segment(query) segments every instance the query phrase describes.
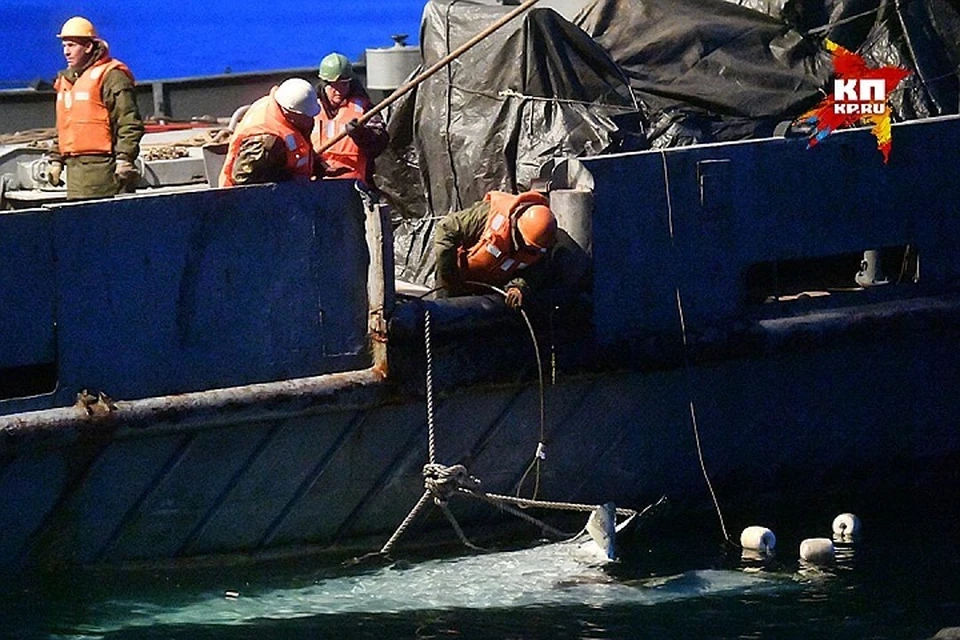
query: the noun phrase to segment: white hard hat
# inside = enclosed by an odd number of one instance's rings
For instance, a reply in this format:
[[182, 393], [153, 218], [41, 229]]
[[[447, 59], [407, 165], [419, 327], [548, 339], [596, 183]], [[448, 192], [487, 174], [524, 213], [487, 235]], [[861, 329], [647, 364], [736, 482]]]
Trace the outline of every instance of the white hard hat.
[[282, 82], [275, 91], [274, 98], [279, 105], [289, 111], [312, 117], [316, 116], [320, 110], [316, 91], [312, 84], [300, 78], [291, 78]]

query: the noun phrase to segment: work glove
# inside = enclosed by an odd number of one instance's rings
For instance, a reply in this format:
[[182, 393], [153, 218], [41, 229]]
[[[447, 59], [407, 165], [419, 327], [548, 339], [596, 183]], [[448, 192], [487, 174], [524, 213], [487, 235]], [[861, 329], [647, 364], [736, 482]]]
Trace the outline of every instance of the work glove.
[[54, 187], [61, 186], [63, 183], [61, 179], [63, 167], [63, 164], [59, 162], [49, 162], [47, 166], [47, 180], [50, 185]]
[[345, 125], [345, 131], [349, 137], [354, 137], [356, 133], [357, 135], [358, 129], [362, 129], [362, 125], [360, 124], [358, 119], [354, 118]]
[[312, 177], [317, 179], [325, 177], [330, 170], [327, 164], [320, 158], [317, 156], [314, 160], [313, 171]]
[[138, 180], [140, 176], [133, 163], [126, 159], [118, 158], [116, 162], [115, 174], [118, 181], [121, 185], [128, 186], [132, 185]]
[[522, 307], [523, 298], [523, 294], [520, 288], [516, 287], [507, 288], [505, 299], [506, 305], [512, 309], [516, 309]]

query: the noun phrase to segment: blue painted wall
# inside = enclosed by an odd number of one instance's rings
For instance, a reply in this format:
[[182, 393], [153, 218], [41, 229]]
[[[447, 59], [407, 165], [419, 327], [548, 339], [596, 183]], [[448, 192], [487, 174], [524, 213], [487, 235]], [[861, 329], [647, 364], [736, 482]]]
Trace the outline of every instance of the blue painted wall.
[[54, 266], [52, 245], [51, 216], [49, 212], [36, 211], [23, 213], [0, 214], [0, 319], [0, 369], [52, 362], [55, 356], [54, 316]]
[[8, 257], [0, 281], [4, 332], [0, 349], [0, 368], [56, 359], [59, 386], [54, 394], [27, 400], [0, 401], [0, 414], [72, 403], [81, 388], [102, 390], [115, 399], [132, 399], [368, 367], [366, 278], [367, 258], [362, 207], [349, 181], [326, 181], [307, 185], [282, 184], [142, 197], [66, 205], [0, 217], [0, 247]]
[[582, 162], [595, 178], [594, 246], [596, 327], [599, 341], [609, 343], [634, 333], [679, 331], [676, 290], [680, 289], [687, 325], [698, 328], [745, 314], [745, 272], [750, 265], [775, 260], [822, 257], [908, 243], [918, 248], [921, 258], [921, 285], [930, 288], [946, 287], [960, 280], [960, 217], [960, 183], [955, 176], [960, 163], [960, 120], [953, 117], [895, 125], [890, 163], [885, 166], [868, 129], [836, 133], [815, 148], [806, 149], [806, 139], [774, 139], [591, 158]]

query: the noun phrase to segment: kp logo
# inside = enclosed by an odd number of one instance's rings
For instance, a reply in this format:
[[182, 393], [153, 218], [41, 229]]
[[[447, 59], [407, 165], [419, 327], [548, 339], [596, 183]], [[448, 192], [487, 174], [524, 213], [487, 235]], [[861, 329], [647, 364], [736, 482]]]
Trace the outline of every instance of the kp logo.
[[826, 97], [818, 106], [799, 117], [800, 122], [813, 124], [815, 129], [809, 140], [808, 148], [813, 147], [839, 128], [866, 123], [874, 124], [871, 131], [876, 138], [885, 164], [888, 160], [891, 147], [891, 133], [888, 96], [910, 72], [903, 69], [889, 66], [876, 69], [869, 68], [861, 57], [828, 40], [825, 47], [832, 53], [836, 75], [833, 94]]
[[869, 79], [857, 80], [835, 79], [834, 84], [834, 113], [840, 115], [883, 115], [886, 111], [886, 82], [882, 79]]

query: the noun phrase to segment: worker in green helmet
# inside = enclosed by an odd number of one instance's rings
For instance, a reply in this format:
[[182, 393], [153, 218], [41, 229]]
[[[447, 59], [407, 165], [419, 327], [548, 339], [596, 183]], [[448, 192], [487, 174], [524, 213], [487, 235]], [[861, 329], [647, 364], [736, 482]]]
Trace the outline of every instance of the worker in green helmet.
[[[373, 187], [374, 160], [388, 145], [389, 137], [384, 120], [377, 114], [362, 124], [358, 122], [373, 106], [368, 95], [353, 73], [352, 65], [342, 53], [330, 53], [321, 62], [318, 75], [320, 80], [317, 92], [319, 97], [320, 111], [316, 117], [311, 139], [314, 148], [323, 164], [325, 177], [357, 179], [369, 187]], [[348, 133], [345, 137], [321, 153], [321, 149], [342, 132]]]

